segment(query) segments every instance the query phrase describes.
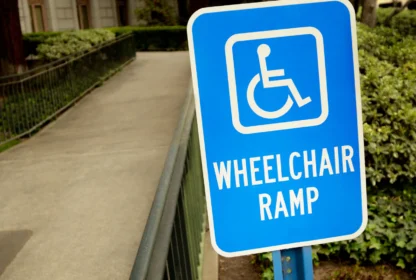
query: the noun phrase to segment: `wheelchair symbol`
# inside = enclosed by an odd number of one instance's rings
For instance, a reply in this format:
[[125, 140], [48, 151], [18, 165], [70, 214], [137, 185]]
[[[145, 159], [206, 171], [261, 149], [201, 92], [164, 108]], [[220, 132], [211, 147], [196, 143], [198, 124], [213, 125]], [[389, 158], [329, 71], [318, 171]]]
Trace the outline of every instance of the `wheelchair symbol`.
[[294, 102], [291, 96], [289, 95], [285, 103], [281, 108], [274, 111], [267, 111], [259, 107], [255, 99], [254, 92], [261, 79], [264, 88], [288, 87], [298, 107], [301, 107], [311, 102], [311, 97], [302, 98], [292, 79], [269, 80], [272, 78], [285, 76], [284, 69], [270, 70], [267, 69], [267, 63], [266, 58], [270, 55], [271, 51], [270, 47], [266, 44], [261, 44], [257, 49], [260, 68], [261, 78], [259, 73], [254, 76], [250, 82], [247, 89], [247, 97], [250, 108], [252, 109], [254, 113], [263, 118], [270, 119], [276, 119], [286, 114], [292, 107]]
[[[239, 133], [249, 134], [316, 126], [321, 124], [328, 118], [328, 97], [323, 36], [319, 30], [313, 27], [300, 27], [294, 28], [241, 33], [234, 34], [226, 41], [225, 48], [228, 86], [230, 97], [231, 120], [234, 127]], [[268, 69], [268, 61], [270, 67], [270, 51], [276, 52], [280, 46], [290, 47], [292, 43], [285, 38], [297, 38], [297, 44], [301, 44], [309, 50], [308, 56], [296, 76], [291, 76], [285, 72], [285, 65], [278, 69]], [[276, 109], [265, 109], [260, 107], [258, 102], [260, 91], [264, 88], [271, 98], [273, 94], [285, 94], [283, 106], [278, 105]], [[236, 59], [240, 68], [246, 63], [245, 57], [255, 55], [255, 65], [246, 65], [260, 70], [251, 74], [248, 81], [242, 76], [237, 76], [235, 61]], [[288, 52], [288, 57], [281, 57], [282, 66], [291, 61], [296, 52]], [[300, 84], [312, 83], [307, 96]], [[297, 106], [302, 108], [302, 114], [294, 114], [293, 109]], [[246, 42], [253, 42], [257, 40], [265, 40], [254, 45], [250, 43], [246, 46]], [[245, 106], [242, 104], [247, 104], [249, 109], [240, 111], [240, 106]], [[286, 89], [283, 91], [273, 92], [273, 88]], [[236, 44], [243, 47], [233, 49]], [[315, 40], [310, 40], [311, 35]], [[278, 47], [275, 51], [273, 46]], [[313, 62], [314, 58], [318, 61]]]

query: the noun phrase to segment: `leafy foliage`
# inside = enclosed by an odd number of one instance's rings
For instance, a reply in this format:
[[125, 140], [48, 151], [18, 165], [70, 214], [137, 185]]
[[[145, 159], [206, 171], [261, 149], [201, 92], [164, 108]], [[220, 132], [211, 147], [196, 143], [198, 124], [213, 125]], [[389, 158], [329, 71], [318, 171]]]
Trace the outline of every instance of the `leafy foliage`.
[[361, 266], [357, 264], [351, 265], [341, 264], [341, 266], [325, 276], [324, 279], [329, 280], [384, 280], [400, 279], [403, 280], [407, 279], [408, 280], [413, 279], [412, 276], [402, 271], [398, 271], [391, 267], [386, 265], [380, 265], [374, 266], [370, 268], [365, 266]]
[[[114, 39], [114, 35], [119, 36], [128, 33], [133, 33], [136, 49], [138, 51], [164, 51], [187, 50], [187, 41], [186, 26], [127, 26], [125, 27], [113, 27], [104, 29], [105, 32], [111, 32], [110, 37]], [[36, 54], [38, 53], [36, 49], [39, 45], [46, 44], [46, 41], [53, 40], [52, 38], [60, 36], [67, 33], [76, 33], [74, 32], [46, 32], [42, 33], [33, 33], [24, 35], [25, 45], [28, 54]], [[51, 50], [52, 57], [55, 57], [55, 51], [59, 52], [59, 47], [48, 47], [47, 51]], [[66, 53], [71, 53], [76, 50], [71, 45], [65, 46]], [[103, 30], [95, 29], [93, 30], [85, 30], [88, 31], [100, 32]], [[92, 43], [87, 41], [88, 47]], [[70, 47], [70, 51], [66, 50]], [[79, 32], [86, 32], [84, 31], [76, 31]]]
[[[406, 36], [416, 36], [416, 10], [410, 10], [406, 9], [394, 17], [389, 25], [392, 29], [396, 30], [400, 34]], [[378, 25], [383, 25], [387, 17], [393, 12], [393, 8], [379, 8], [377, 14], [377, 21]]]
[[[404, 34], [414, 34], [397, 21], [393, 28], [382, 26], [371, 29], [363, 25], [358, 24], [358, 39], [364, 130], [367, 183], [369, 194], [368, 202], [369, 222], [365, 231], [359, 238], [349, 241], [325, 244], [314, 248], [313, 258], [316, 263], [323, 258], [338, 258], [342, 260], [352, 260], [360, 264], [368, 264], [389, 263], [401, 268], [416, 272], [416, 189], [413, 184], [416, 176], [416, 38]], [[265, 274], [269, 277], [272, 270], [269, 260], [267, 265], [263, 265]], [[262, 262], [265, 258], [263, 254], [256, 259]], [[342, 277], [336, 279], [355, 279]]]
[[262, 280], [273, 280], [274, 278], [274, 273], [272, 259], [272, 253], [262, 253], [264, 254], [259, 254], [254, 256], [252, 263], [252, 264], [256, 265], [260, 267], [262, 271]]
[[154, 26], [152, 27], [116, 27], [107, 29], [113, 32], [118, 36], [123, 34], [132, 32], [135, 39], [136, 51], [162, 51], [185, 50], [187, 49], [187, 40], [186, 27], [182, 26]]
[[360, 25], [358, 31], [359, 55], [361, 78], [364, 130], [366, 153], [366, 171], [370, 187], [379, 189], [390, 184], [410, 182], [416, 175], [416, 108], [416, 40], [398, 35], [396, 31], [381, 27], [371, 30]]
[[149, 26], [171, 26], [176, 24], [172, 8], [168, 5], [162, 0], [144, 0], [144, 6], [135, 10], [136, 16], [139, 22], [143, 21]]
[[66, 32], [59, 34], [61, 35], [51, 37], [45, 40], [45, 42], [41, 44], [37, 47], [37, 52], [40, 57], [48, 60], [52, 60], [57, 59], [74, 54], [81, 52], [87, 51], [93, 47], [115, 38], [115, 34], [110, 31], [103, 29], [94, 29], [90, 30], [85, 30], [70, 32]]
[[62, 34], [64, 32], [38, 32], [34, 33], [28, 33], [23, 35], [23, 39], [25, 56], [34, 55], [38, 52], [36, 50], [38, 46], [39, 45], [45, 42], [48, 38], [57, 36]]
[[410, 36], [403, 36], [396, 30], [382, 26], [371, 29], [365, 25], [359, 24], [358, 27], [358, 43], [360, 51], [364, 51], [365, 56], [361, 56], [361, 61], [366, 59], [368, 55], [373, 56], [379, 60], [386, 61], [396, 67], [404, 65], [407, 63], [416, 63], [416, 39]]
[[369, 220], [365, 233], [353, 240], [335, 243], [324, 244], [316, 248], [316, 254], [321, 257], [335, 257], [343, 259], [351, 259], [363, 264], [376, 264], [384, 262], [389, 262], [403, 269], [407, 269], [412, 271], [416, 271], [416, 230], [416, 210], [414, 206], [416, 202], [416, 193], [411, 187], [402, 191], [390, 191], [393, 193], [380, 193], [369, 196], [368, 202]]

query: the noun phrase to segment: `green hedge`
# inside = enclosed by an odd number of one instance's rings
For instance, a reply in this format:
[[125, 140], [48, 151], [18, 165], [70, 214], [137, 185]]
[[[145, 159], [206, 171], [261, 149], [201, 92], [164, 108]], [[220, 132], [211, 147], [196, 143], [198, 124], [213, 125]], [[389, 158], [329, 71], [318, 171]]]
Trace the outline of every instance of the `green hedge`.
[[369, 264], [388, 263], [410, 271], [416, 271], [416, 210], [414, 206], [416, 201], [416, 193], [413, 186], [405, 190], [399, 191], [394, 189], [388, 192], [380, 192], [376, 194], [371, 194], [368, 198], [368, 211], [369, 221], [365, 232], [357, 238], [353, 240], [316, 246], [314, 252], [315, 256], [315, 260], [325, 258], [352, 259], [361, 264]]
[[74, 54], [91, 49], [92, 47], [97, 46], [106, 42], [114, 39], [115, 37], [114, 33], [108, 30], [102, 29], [92, 29], [90, 30], [82, 30], [78, 31], [66, 32], [59, 34], [59, 35], [47, 38], [44, 42], [38, 45], [37, 50], [37, 54], [41, 59], [52, 60], [60, 59], [60, 58]]
[[[23, 40], [24, 46], [25, 56], [34, 55], [40, 54], [38, 47], [41, 45], [56, 45], [58, 49], [64, 47], [64, 53], [68, 52], [68, 47], [64, 46], [69, 43], [75, 48], [79, 46], [73, 45], [80, 42], [84, 42], [92, 46], [99, 44], [114, 38], [113, 33], [105, 29], [91, 29], [87, 30], [72, 31], [54, 32], [47, 32], [27, 33], [23, 35]], [[81, 51], [83, 46], [79, 45]], [[44, 49], [43, 53], [48, 52]]]
[[187, 35], [185, 26], [166, 26], [144, 27], [132, 27], [121, 27], [107, 28], [116, 34], [116, 36], [127, 33], [132, 32], [135, 38], [136, 50], [139, 51], [166, 51], [183, 50], [187, 50]]
[[37, 53], [37, 46], [43, 43], [49, 38], [57, 36], [62, 34], [64, 32], [38, 32], [36, 33], [27, 33], [23, 35], [23, 40], [24, 46], [25, 56], [34, 55]]
[[[106, 28], [106, 30], [112, 31], [117, 36], [128, 33], [134, 33], [136, 51], [164, 51], [187, 50], [187, 35], [185, 26], [166, 26], [138, 27], [128, 26], [126, 27], [118, 27]], [[24, 39], [25, 51], [26, 56], [30, 54], [38, 54], [37, 48], [44, 43], [53, 41], [55, 37], [62, 37], [63, 34], [69, 34], [77, 32], [43, 32], [39, 33], [35, 33], [25, 34], [23, 38]], [[76, 31], [79, 32], [90, 32], [89, 31]]]
[[[406, 9], [397, 15], [393, 17], [393, 18], [389, 26], [395, 30], [400, 34], [405, 36], [409, 35], [412, 36], [416, 36], [416, 10], [408, 10]], [[387, 17], [391, 14], [394, 9], [392, 8], [379, 8], [377, 14], [377, 25], [383, 25]]]

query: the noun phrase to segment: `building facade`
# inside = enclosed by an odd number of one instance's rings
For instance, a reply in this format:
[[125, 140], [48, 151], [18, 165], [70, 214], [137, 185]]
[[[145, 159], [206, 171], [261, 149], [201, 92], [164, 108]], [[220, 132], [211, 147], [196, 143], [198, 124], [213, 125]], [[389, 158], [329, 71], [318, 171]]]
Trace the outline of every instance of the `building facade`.
[[141, 5], [141, 1], [133, 0], [18, 0], [20, 17], [22, 32], [24, 33], [50, 31], [60, 31], [110, 27], [116, 26], [135, 25], [136, 21], [134, 10]]

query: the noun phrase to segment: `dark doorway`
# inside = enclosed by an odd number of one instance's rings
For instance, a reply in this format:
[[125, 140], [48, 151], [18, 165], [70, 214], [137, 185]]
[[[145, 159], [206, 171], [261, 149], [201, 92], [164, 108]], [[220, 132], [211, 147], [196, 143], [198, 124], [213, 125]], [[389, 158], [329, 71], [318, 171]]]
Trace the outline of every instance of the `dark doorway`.
[[30, 12], [32, 27], [33, 32], [41, 32], [48, 31], [47, 24], [44, 2], [43, 0], [29, 0], [28, 2], [29, 4]]
[[116, 4], [118, 21], [118, 25], [121, 26], [127, 26], [128, 24], [128, 13], [127, 0], [116, 0]]
[[77, 0], [77, 10], [79, 26], [80, 29], [87, 29], [91, 28], [91, 22], [90, 17], [91, 19], [90, 12], [90, 5], [89, 0]]

